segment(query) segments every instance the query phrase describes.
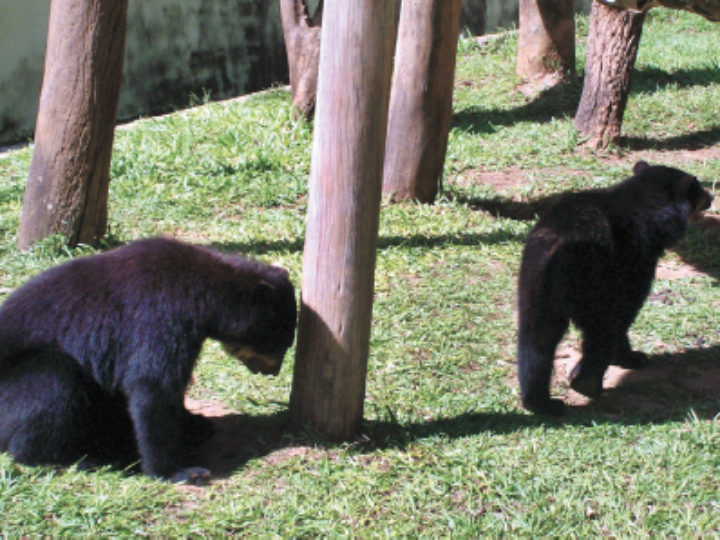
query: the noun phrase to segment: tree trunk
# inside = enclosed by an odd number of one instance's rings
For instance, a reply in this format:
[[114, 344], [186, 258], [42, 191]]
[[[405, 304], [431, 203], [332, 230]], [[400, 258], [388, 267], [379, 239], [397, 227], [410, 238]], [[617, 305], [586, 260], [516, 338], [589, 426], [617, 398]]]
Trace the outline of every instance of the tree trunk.
[[437, 194], [445, 157], [452, 112], [453, 84], [461, 8], [461, 0], [428, 0], [421, 2], [404, 0], [402, 4], [396, 49], [388, 125], [384, 171], [383, 192], [394, 200], [417, 200], [421, 202], [432, 202]]
[[596, 148], [605, 148], [620, 137], [623, 116], [627, 101], [631, 79], [631, 75], [639, 45], [645, 13], [617, 10], [593, 1], [590, 16], [590, 22], [587, 46], [587, 58], [582, 95], [574, 121], [575, 128], [584, 136], [588, 138], [588, 146]]
[[516, 73], [526, 81], [550, 74], [575, 72], [575, 47], [574, 0], [519, 0], [519, 32]]
[[293, 105], [298, 113], [308, 120], [312, 118], [314, 112], [316, 97], [323, 3], [320, 1], [315, 13], [311, 18], [308, 14], [306, 3], [302, 0], [280, 0], [281, 15], [289, 69], [289, 74]]
[[109, 170], [123, 62], [128, 1], [124, 0], [53, 0], [51, 4], [44, 76], [36, 127], [34, 148], [23, 203], [18, 239], [20, 249], [30, 247], [36, 240], [55, 233], [64, 235], [68, 244], [91, 243], [104, 235], [106, 229]]
[[399, 0], [333, 0], [325, 8], [320, 59], [318, 94], [309, 193], [296, 359], [289, 411], [294, 423], [307, 424], [331, 440], [346, 440], [354, 435], [362, 418], [370, 329], [384, 149], [393, 53], [396, 35]]

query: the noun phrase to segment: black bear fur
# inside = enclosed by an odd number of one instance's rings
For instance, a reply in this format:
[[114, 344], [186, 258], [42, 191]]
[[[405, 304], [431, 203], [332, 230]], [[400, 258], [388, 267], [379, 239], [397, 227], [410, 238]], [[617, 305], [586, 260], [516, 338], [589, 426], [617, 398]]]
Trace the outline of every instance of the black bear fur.
[[184, 395], [203, 342], [207, 338], [218, 340], [253, 372], [276, 375], [295, 336], [296, 308], [294, 289], [285, 270], [166, 238], [143, 239], [101, 254], [75, 259], [43, 272], [12, 293], [0, 308], [0, 450], [9, 451], [20, 463], [92, 466], [107, 464], [126, 466], [139, 460], [141, 470], [146, 474], [176, 481], [203, 483], [209, 479], [210, 472], [189, 462], [194, 450], [213, 433], [208, 419], [188, 412], [184, 405]]
[[525, 408], [535, 412], [558, 415], [564, 411], [564, 402], [550, 397], [550, 385], [555, 350], [571, 320], [583, 334], [582, 359], [569, 375], [572, 389], [592, 398], [598, 397], [602, 391], [602, 379], [609, 364], [635, 369], [643, 364], [646, 355], [631, 350], [627, 333], [650, 290], [658, 260], [665, 250], [681, 239], [689, 220], [710, 206], [713, 196], [703, 189], [696, 178], [680, 170], [662, 166], [651, 166], [641, 161], [634, 166], [633, 176], [610, 188], [565, 194], [544, 213], [529, 235], [523, 253], [518, 283], [518, 372], [522, 402]]

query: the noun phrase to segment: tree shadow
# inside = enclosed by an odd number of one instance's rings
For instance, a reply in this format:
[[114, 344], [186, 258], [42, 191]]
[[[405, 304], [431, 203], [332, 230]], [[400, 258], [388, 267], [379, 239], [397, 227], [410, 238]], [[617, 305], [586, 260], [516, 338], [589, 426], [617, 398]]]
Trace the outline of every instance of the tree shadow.
[[652, 67], [634, 68], [632, 78], [631, 93], [650, 93], [664, 88], [668, 86], [676, 86], [680, 88], [686, 88], [698, 86], [709, 86], [715, 84], [720, 83], [720, 70], [716, 68], [705, 67], [701, 68], [681, 69], [675, 70], [671, 72], [665, 70]]
[[671, 151], [684, 150], [688, 151], [699, 150], [712, 147], [716, 145], [720, 142], [720, 126], [716, 126], [708, 129], [660, 139], [644, 137], [622, 136], [618, 146], [629, 151], [644, 151], [648, 150], [663, 151]]
[[[516, 233], [500, 230], [482, 234], [474, 233], [460, 233], [431, 235], [415, 234], [404, 236], [393, 235], [389, 236], [379, 236], [377, 247], [379, 251], [399, 247], [425, 247], [454, 246], [489, 245], [501, 244], [515, 240], [522, 240], [521, 236]], [[296, 252], [301, 252], [304, 245], [304, 238], [298, 238], [291, 240], [247, 242], [213, 242], [207, 245], [211, 248], [225, 252], [246, 254], [255, 256], [277, 251]]]
[[[579, 75], [541, 92], [526, 104], [509, 110], [497, 109], [484, 109], [479, 106], [468, 107], [455, 113], [452, 119], [451, 127], [465, 132], [477, 134], [487, 134], [496, 132], [496, 126], [511, 126], [520, 122], [546, 123], [555, 118], [566, 116], [574, 117], [578, 106], [583, 86], [583, 77]], [[655, 92], [671, 85], [686, 88], [697, 86], [708, 86], [720, 83], [720, 70], [713, 68], [680, 69], [672, 72], [649, 67], [634, 70], [632, 84], [630, 90], [631, 94]], [[720, 140], [720, 126], [710, 129], [681, 135], [661, 140], [638, 137], [624, 137], [621, 146], [631, 150], [694, 149], [712, 146]]]
[[578, 104], [582, 87], [581, 81], [575, 77], [541, 92], [531, 101], [521, 106], [507, 110], [495, 109], [487, 110], [477, 106], [468, 107], [455, 113], [452, 119], [451, 127], [469, 133], [484, 134], [496, 132], [495, 126], [509, 126], [520, 122], [529, 121], [540, 123], [546, 123], [555, 118], [568, 115], [573, 116]]

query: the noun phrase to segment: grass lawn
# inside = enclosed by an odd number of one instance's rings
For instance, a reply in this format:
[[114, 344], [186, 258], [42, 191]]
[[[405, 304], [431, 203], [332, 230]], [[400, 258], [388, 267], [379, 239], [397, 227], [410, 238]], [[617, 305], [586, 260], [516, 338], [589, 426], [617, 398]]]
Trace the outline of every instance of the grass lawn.
[[[698, 176], [716, 194], [720, 168], [720, 27], [690, 14], [656, 10], [646, 22], [624, 124], [625, 143], [601, 154], [584, 149], [571, 124], [581, 88], [580, 78], [530, 99], [515, 90], [516, 33], [503, 34], [482, 46], [467, 36], [460, 41], [453, 120], [441, 197], [435, 205], [382, 205], [364, 425], [357, 439], [344, 445], [325, 445], [310, 432], [287, 424], [294, 349], [276, 379], [251, 374], [212, 343], [205, 345], [190, 392], [194, 408], [216, 418], [217, 433], [205, 454], [218, 478], [208, 487], [179, 486], [107, 469], [95, 473], [19, 465], [7, 454], [0, 454], [0, 536], [60, 535], [157, 536], [201, 535], [294, 536], [573, 536], [719, 536], [720, 526], [720, 202], [690, 231], [682, 244], [662, 259], [653, 291], [631, 331], [632, 345], [650, 355], [651, 367], [637, 372], [612, 370], [602, 399], [590, 404], [568, 391], [564, 375], [578, 358], [579, 336], [573, 329], [559, 346], [553, 392], [573, 405], [560, 420], [535, 417], [520, 409], [515, 370], [515, 284], [523, 241], [533, 223], [538, 201], [560, 191], [611, 185], [628, 175], [636, 159], [680, 167]], [[117, 132], [111, 174], [108, 246], [162, 233], [287, 266], [296, 285], [300, 279], [312, 127], [293, 118], [287, 90], [278, 89], [243, 100], [209, 104], [124, 127]], [[0, 293], [6, 294], [34, 274], [64, 260], [96, 251], [91, 247], [66, 250], [57, 239], [49, 239], [25, 254], [15, 250], [16, 233], [31, 147], [0, 155]], [[578, 19], [578, 72], [582, 74], [587, 18]]]

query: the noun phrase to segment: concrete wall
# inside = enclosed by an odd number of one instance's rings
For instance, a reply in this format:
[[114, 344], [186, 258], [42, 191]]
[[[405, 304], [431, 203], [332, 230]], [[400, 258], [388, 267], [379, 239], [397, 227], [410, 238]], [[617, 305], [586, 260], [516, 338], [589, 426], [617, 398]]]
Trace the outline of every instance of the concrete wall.
[[[208, 90], [212, 99], [220, 99], [253, 91], [287, 80], [287, 70], [278, 3], [274, 0], [130, 0], [124, 75], [118, 115], [121, 120], [164, 112], [188, 105], [191, 93], [200, 96]], [[42, 0], [2, 0], [0, 25], [0, 145], [32, 137], [41, 85], [50, 2]], [[463, 0], [463, 24], [475, 35], [517, 25], [517, 0]], [[314, 10], [318, 0], [308, 0], [310, 9]], [[586, 7], [591, 0], [578, 0], [578, 5]]]
[[[246, 93], [287, 80], [287, 69], [278, 2], [269, 0], [162, 0], [142, 1], [130, 0], [125, 61], [118, 116], [123, 119], [169, 111], [189, 104], [191, 92], [201, 97], [208, 90], [213, 100]], [[0, 26], [0, 144], [26, 139], [32, 136], [41, 86], [50, 2], [38, 0], [2, 0]]]
[[49, 2], [33, 0], [3, 0], [0, 21], [0, 87], [0, 143], [15, 141], [32, 134], [38, 103], [44, 60]]

